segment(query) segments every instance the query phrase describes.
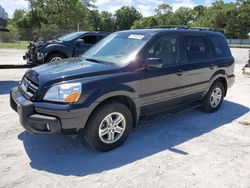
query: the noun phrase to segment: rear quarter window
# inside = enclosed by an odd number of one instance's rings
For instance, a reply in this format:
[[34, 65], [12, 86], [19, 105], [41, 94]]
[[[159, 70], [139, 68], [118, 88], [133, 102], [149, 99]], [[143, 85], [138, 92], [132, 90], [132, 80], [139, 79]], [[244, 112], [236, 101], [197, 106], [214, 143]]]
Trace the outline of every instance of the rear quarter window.
[[185, 35], [187, 36], [184, 36], [185, 49], [186, 57], [188, 62], [199, 61], [205, 60], [211, 55], [210, 50], [205, 36], [194, 36], [196, 35], [191, 36]]
[[215, 57], [230, 57], [231, 55], [231, 53], [227, 43], [225, 39], [221, 36], [208, 36], [209, 39], [211, 43]]

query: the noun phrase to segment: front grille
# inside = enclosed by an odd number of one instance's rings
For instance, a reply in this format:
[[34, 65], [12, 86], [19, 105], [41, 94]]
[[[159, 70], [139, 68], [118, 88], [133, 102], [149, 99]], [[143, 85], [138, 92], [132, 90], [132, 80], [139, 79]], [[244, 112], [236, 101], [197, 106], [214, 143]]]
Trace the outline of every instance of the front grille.
[[25, 77], [24, 77], [22, 81], [21, 86], [22, 89], [30, 98], [33, 97], [36, 92], [38, 88], [38, 85], [37, 85], [30, 80]]

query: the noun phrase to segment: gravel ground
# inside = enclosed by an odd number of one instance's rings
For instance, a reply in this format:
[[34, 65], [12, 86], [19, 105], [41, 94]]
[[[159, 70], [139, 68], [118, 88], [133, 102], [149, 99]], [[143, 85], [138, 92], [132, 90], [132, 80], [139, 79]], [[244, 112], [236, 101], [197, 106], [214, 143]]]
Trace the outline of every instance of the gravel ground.
[[[234, 86], [230, 89], [222, 107], [218, 112], [211, 114], [204, 113], [197, 110], [191, 110], [179, 113], [167, 118], [157, 120], [134, 130], [126, 143], [121, 147], [113, 151], [106, 153], [97, 152], [81, 144], [81, 138], [62, 135], [53, 136], [33, 135], [26, 133], [20, 125], [17, 114], [9, 108], [9, 89], [18, 84], [26, 69], [8, 70], [0, 70], [0, 173], [0, 187], [73, 187], [117, 187], [221, 187], [250, 187], [250, 114], [249, 110], [250, 104], [250, 75], [241, 75], [241, 69], [247, 58], [247, 50], [241, 49], [232, 49], [236, 62], [235, 72], [237, 77]], [[0, 50], [0, 63], [10, 62], [17, 63], [22, 63], [21, 58], [25, 51], [19, 50]]]

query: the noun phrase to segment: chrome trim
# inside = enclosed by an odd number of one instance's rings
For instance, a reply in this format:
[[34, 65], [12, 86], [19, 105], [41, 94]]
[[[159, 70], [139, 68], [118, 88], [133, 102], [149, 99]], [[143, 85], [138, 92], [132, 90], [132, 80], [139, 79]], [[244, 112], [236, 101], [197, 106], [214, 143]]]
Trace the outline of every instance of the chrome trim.
[[30, 97], [32, 97], [34, 94], [38, 89], [39, 88], [35, 85], [25, 77], [24, 77], [22, 81], [21, 86], [22, 90]]

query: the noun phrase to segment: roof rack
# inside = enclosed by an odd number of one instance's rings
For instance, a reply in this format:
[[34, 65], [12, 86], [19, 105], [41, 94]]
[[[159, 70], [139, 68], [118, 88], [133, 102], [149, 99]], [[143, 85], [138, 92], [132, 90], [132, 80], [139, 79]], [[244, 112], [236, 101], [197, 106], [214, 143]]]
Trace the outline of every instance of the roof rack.
[[203, 31], [207, 31], [220, 32], [224, 32], [224, 30], [222, 29], [218, 29], [206, 27], [189, 27], [188, 29], [196, 30]]
[[181, 25], [162, 25], [158, 26], [154, 26], [150, 28], [161, 28], [174, 29], [187, 29], [188, 27], [189, 26]]
[[165, 28], [178, 30], [179, 29], [195, 30], [200, 31], [207, 31], [220, 32], [224, 33], [224, 30], [222, 29], [218, 29], [206, 27], [191, 27], [183, 25], [159, 25], [161, 26], [156, 26], [151, 28]]

